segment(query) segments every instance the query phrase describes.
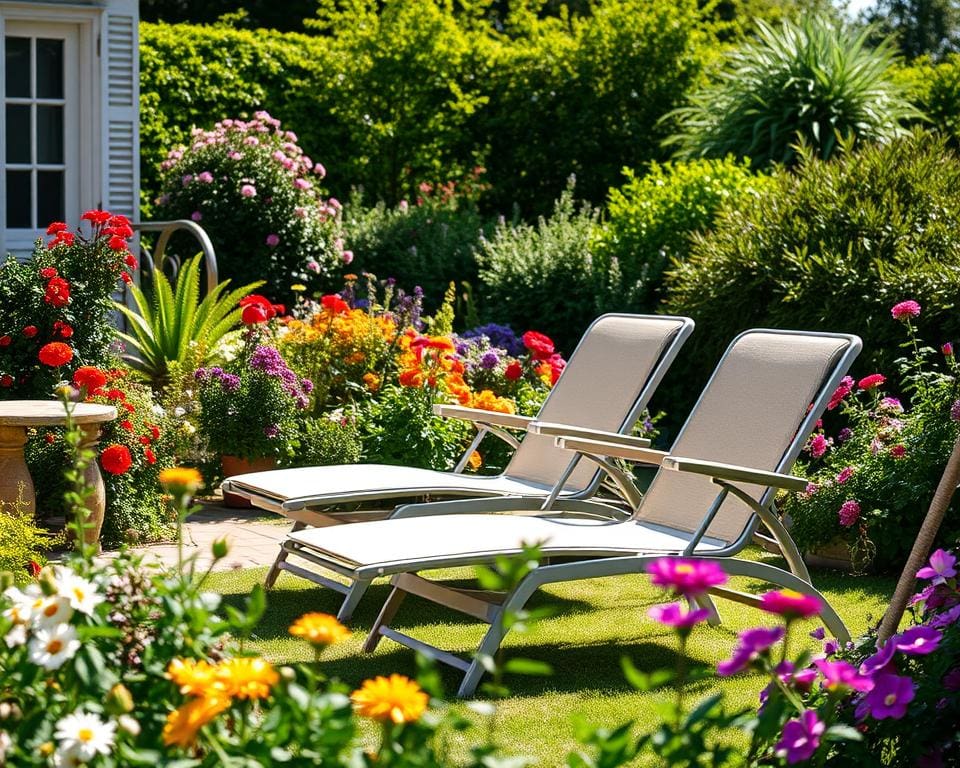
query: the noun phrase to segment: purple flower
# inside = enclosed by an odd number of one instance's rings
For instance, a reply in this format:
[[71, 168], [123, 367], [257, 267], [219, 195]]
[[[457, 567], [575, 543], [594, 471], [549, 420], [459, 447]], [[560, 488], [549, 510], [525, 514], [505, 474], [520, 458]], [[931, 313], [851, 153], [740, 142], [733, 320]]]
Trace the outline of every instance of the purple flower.
[[239, 390], [241, 383], [240, 377], [233, 374], [224, 373], [219, 377], [220, 381], [221, 387], [228, 392], [235, 392]]
[[308, 394], [312, 392], [314, 388], [314, 383], [309, 379], [305, 378], [301, 380], [300, 385], [304, 393]]
[[201, 221], [203, 217], [201, 212], [199, 211], [194, 211], [191, 215], [191, 220], [195, 222], [197, 222]]
[[282, 371], [286, 370], [286, 366], [281, 355], [275, 348], [264, 345], [257, 346], [250, 358], [249, 364], [252, 369], [261, 371], [272, 376], [281, 376]]
[[837, 443], [842, 443], [850, 439], [852, 435], [852, 431], [849, 427], [844, 427], [838, 432], [837, 439]]
[[488, 370], [494, 369], [500, 363], [500, 359], [496, 352], [492, 351], [487, 351], [481, 356], [480, 363], [481, 368]]
[[890, 666], [896, 650], [896, 645], [892, 640], [888, 640], [878, 651], [864, 661], [860, 666], [859, 670], [862, 675], [872, 675], [878, 672], [881, 672]]
[[942, 629], [960, 621], [960, 603], [947, 611], [933, 617], [929, 622], [929, 626], [938, 629]]
[[831, 639], [825, 641], [823, 645], [823, 652], [827, 657], [835, 655], [839, 649], [839, 642], [835, 639]]
[[467, 331], [462, 334], [463, 338], [468, 339], [486, 337], [492, 346], [505, 350], [510, 356], [517, 357], [525, 353], [525, 348], [521, 340], [509, 326], [490, 323]]
[[825, 630], [823, 626], [818, 627], [809, 633], [809, 635], [812, 639], [821, 640], [825, 639]]
[[861, 509], [860, 504], [855, 500], [847, 499], [841, 506], [838, 515], [841, 526], [849, 528], [859, 520]]
[[868, 676], [861, 675], [855, 667], [843, 660], [832, 661], [824, 659], [816, 659], [813, 663], [823, 676], [822, 687], [830, 691], [838, 691], [853, 690], [863, 692], [869, 691], [873, 686], [873, 680]]
[[720, 676], [727, 676], [735, 674], [744, 669], [768, 650], [773, 645], [783, 638], [785, 631], [784, 627], [758, 627], [747, 630], [739, 634], [737, 644], [730, 659], [717, 665], [717, 671]]
[[776, 754], [786, 758], [788, 764], [794, 764], [808, 760], [816, 751], [820, 744], [820, 738], [825, 730], [825, 725], [819, 718], [814, 710], [805, 710], [798, 718], [790, 720], [784, 725], [781, 738], [775, 746]]
[[902, 413], [904, 409], [900, 400], [893, 397], [885, 397], [880, 400], [879, 405], [882, 409], [898, 413]]
[[278, 235], [274, 233], [271, 233], [266, 236], [265, 242], [267, 246], [272, 248], [277, 246], [280, 242], [280, 239]]
[[862, 718], [869, 714], [873, 719], [880, 720], [889, 718], [900, 719], [906, 714], [907, 705], [912, 701], [915, 695], [915, 686], [913, 680], [909, 677], [886, 673], [875, 675], [873, 689], [866, 694], [856, 709], [857, 718]]
[[277, 437], [280, 432], [279, 426], [275, 424], [270, 424], [264, 427], [263, 432], [266, 437], [271, 439]]
[[658, 559], [647, 565], [646, 570], [655, 585], [673, 590], [676, 594], [691, 597], [703, 594], [713, 587], [727, 583], [728, 577], [717, 563], [709, 560], [688, 560], [670, 557]]
[[206, 369], [201, 367], [196, 370], [194, 374], [195, 381], [203, 382], [207, 381], [210, 377], [210, 372]]
[[950, 410], [950, 415], [952, 420], [956, 421], [960, 421], [960, 399], [959, 399], [953, 403]]
[[898, 650], [907, 655], [926, 655], [936, 650], [939, 646], [942, 636], [941, 632], [932, 627], [920, 625], [911, 627], [890, 639]]
[[942, 549], [938, 549], [931, 554], [928, 565], [918, 571], [916, 576], [921, 579], [932, 579], [932, 585], [943, 584], [949, 578], [956, 576], [957, 572], [954, 566], [956, 565], [956, 557], [949, 552]]
[[705, 609], [686, 610], [681, 603], [675, 603], [653, 606], [648, 610], [647, 615], [654, 620], [663, 625], [675, 628], [683, 634], [688, 633], [693, 626], [705, 620], [709, 615], [709, 611]]
[[800, 618], [807, 618], [819, 614], [822, 609], [821, 601], [817, 597], [800, 593], [790, 589], [766, 592], [760, 599], [760, 608], [765, 611], [783, 616], [788, 620]]

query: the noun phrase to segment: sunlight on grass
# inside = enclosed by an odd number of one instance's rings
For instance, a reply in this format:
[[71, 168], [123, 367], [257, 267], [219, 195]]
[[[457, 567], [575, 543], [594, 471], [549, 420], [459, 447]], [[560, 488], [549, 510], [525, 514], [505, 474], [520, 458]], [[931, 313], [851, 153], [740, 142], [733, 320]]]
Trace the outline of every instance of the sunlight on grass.
[[[647, 671], [674, 666], [676, 641], [672, 633], [646, 617], [646, 610], [664, 597], [643, 575], [596, 579], [552, 586], [536, 596], [530, 605], [555, 607], [555, 614], [535, 625], [528, 634], [507, 636], [507, 654], [549, 662], [555, 673], [549, 677], [507, 677], [513, 696], [500, 704], [497, 726], [497, 742], [508, 745], [511, 752], [534, 755], [541, 765], [562, 765], [564, 755], [576, 746], [570, 717], [580, 713], [590, 724], [611, 726], [634, 719], [639, 729], [651, 729], [657, 721], [655, 704], [673, 696], [672, 689], [651, 693], [638, 693], [627, 683], [621, 670], [621, 659], [628, 656], [639, 669]], [[336, 612], [341, 596], [284, 573], [268, 598], [269, 607], [255, 634], [253, 646], [274, 662], [307, 661], [313, 657], [306, 644], [289, 636], [286, 630], [295, 618], [308, 611]], [[395, 672], [416, 674], [414, 653], [384, 639], [373, 655], [361, 654], [360, 646], [390, 588], [385, 581], [371, 588], [356, 615], [351, 638], [326, 650], [323, 663], [328, 675], [354, 686], [370, 676]], [[858, 577], [827, 571], [814, 573], [813, 581], [825, 593], [855, 636], [880, 618], [894, 586], [894, 578]], [[398, 630], [468, 657], [486, 626], [411, 597], [405, 602], [394, 624]], [[711, 666], [728, 657], [738, 631], [775, 620], [755, 609], [731, 602], [718, 603], [724, 623], [718, 627], [700, 627], [693, 633], [689, 648], [694, 664]], [[714, 679], [691, 688], [690, 698], [693, 702], [716, 690], [725, 692], [728, 710], [755, 706], [764, 681], [756, 675], [741, 675], [727, 680]], [[214, 574], [209, 585], [237, 604], [264, 578], [263, 568]], [[809, 621], [795, 630], [792, 651], [804, 643], [813, 651], [819, 646], [805, 634], [817, 625]], [[748, 579], [734, 579], [734, 588], [762, 592], [765, 585]], [[465, 582], [472, 574], [467, 568], [432, 575]], [[455, 690], [459, 677], [445, 668], [443, 678], [448, 692]], [[749, 557], [774, 562], [775, 558], [753, 550]]]

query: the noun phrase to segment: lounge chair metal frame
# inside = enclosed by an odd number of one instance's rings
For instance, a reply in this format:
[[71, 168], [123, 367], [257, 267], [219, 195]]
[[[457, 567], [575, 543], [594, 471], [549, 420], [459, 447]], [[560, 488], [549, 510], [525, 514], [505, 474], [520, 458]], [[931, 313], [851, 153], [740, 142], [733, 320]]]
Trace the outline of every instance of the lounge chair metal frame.
[[[539, 588], [547, 584], [608, 576], [643, 573], [645, 564], [667, 555], [716, 561], [729, 575], [750, 577], [818, 597], [824, 606], [820, 617], [827, 628], [842, 641], [850, 637], [841, 619], [810, 581], [810, 576], [791, 537], [773, 510], [776, 489], [803, 490], [806, 480], [787, 475], [833, 392], [861, 348], [860, 339], [851, 335], [763, 330], [742, 333], [729, 347], [693, 410], [698, 408], [731, 350], [747, 333], [795, 335], [836, 339], [846, 343], [821, 381], [812, 404], [772, 472], [764, 470], [668, 455], [623, 435], [578, 430], [575, 437], [562, 436], [562, 426], [533, 424], [530, 428], [557, 434], [556, 445], [577, 451], [609, 471], [611, 456], [658, 465], [660, 470], [707, 475], [719, 489], [696, 530], [686, 540], [685, 548], [674, 551], [642, 551], [624, 556], [585, 556], [573, 561], [538, 566], [508, 594], [500, 595], [449, 587], [416, 575], [426, 569], [491, 562], [496, 554], [451, 556], [354, 566], [340, 565], [321, 553], [307, 552], [319, 566], [340, 568], [342, 574], [368, 585], [376, 576], [392, 575], [392, 590], [365, 643], [364, 650], [372, 651], [384, 636], [464, 672], [458, 696], [472, 696], [488, 664], [506, 634], [504, 616], [519, 611]], [[472, 660], [464, 659], [403, 633], [389, 626], [406, 594], [413, 594], [491, 624]], [[748, 505], [752, 512], [738, 537], [713, 550], [698, 550], [723, 503], [731, 495]], [[511, 500], [503, 498], [492, 505], [489, 499], [407, 505], [397, 509], [394, 518], [442, 514], [506, 511]], [[787, 562], [787, 570], [769, 564], [736, 559], [736, 555], [747, 545], [761, 520], [779, 545]], [[717, 587], [710, 595], [756, 606], [760, 600], [753, 595]], [[711, 623], [719, 623], [719, 615], [711, 597], [701, 597], [696, 604], [709, 609]], [[737, 484], [745, 483], [766, 488], [757, 499]], [[625, 473], [619, 473], [618, 482], [627, 483]], [[560, 515], [576, 515], [578, 511], [564, 510]]]

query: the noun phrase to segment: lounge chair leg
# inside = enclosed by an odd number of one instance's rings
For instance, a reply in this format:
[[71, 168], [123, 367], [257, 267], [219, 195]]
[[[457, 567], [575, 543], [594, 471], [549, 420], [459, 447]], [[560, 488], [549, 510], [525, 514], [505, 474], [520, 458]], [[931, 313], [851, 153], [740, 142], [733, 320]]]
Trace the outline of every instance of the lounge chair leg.
[[[265, 579], [264, 586], [267, 590], [272, 589], [282, 569], [282, 564], [286, 561], [288, 554], [287, 550], [281, 545], [280, 551], [268, 572]], [[294, 523], [290, 533], [301, 530], [306, 527], [306, 524], [298, 521]]]
[[363, 645], [362, 650], [365, 654], [373, 652], [379, 643], [382, 636], [380, 632], [381, 627], [388, 625], [393, 619], [406, 596], [407, 592], [394, 586], [388, 598], [382, 607], [380, 612]]
[[356, 607], [373, 580], [368, 579], [366, 580], [358, 579], [352, 583], [337, 614], [337, 619], [343, 622], [347, 621], [351, 618]]
[[473, 660], [467, 669], [463, 680], [457, 692], [457, 698], [466, 698], [473, 696], [486, 669], [482, 662], [483, 658], [492, 658], [496, 653], [506, 633], [502, 621], [503, 612], [501, 608], [492, 622], [478, 648]]
[[691, 610], [694, 610], [702, 608], [708, 610], [707, 622], [709, 626], [718, 626], [722, 623], [722, 619], [717, 608], [715, 603], [710, 596], [706, 594], [695, 598], [688, 598], [688, 603]]

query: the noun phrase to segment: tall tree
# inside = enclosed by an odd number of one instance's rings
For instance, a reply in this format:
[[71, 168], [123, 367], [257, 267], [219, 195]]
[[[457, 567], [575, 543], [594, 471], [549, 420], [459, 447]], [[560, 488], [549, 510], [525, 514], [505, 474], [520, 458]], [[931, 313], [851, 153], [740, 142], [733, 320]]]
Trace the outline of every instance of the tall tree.
[[861, 15], [862, 21], [876, 25], [876, 38], [893, 35], [904, 56], [910, 58], [928, 55], [935, 59], [943, 58], [946, 54], [960, 50], [960, 0], [878, 0], [875, 6], [864, 11]]

